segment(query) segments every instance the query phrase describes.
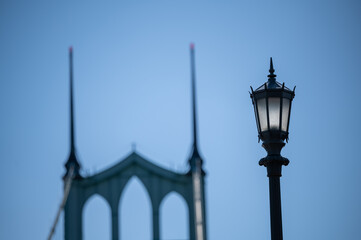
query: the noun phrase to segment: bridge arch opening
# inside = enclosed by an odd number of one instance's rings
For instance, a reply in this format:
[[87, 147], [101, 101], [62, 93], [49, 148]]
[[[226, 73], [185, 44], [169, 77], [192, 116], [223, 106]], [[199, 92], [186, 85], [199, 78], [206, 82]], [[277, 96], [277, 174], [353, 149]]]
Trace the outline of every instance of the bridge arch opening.
[[162, 202], [160, 206], [160, 230], [161, 236], [160, 234], [162, 240], [175, 239], [184, 240], [189, 239], [189, 226], [188, 222], [189, 216], [189, 212], [187, 203], [181, 195], [173, 191], [166, 195]]
[[150, 198], [146, 189], [143, 184], [137, 176], [133, 176], [128, 182], [123, 191], [121, 197], [119, 204], [119, 216], [120, 222], [119, 231], [120, 239], [125, 240], [140, 240], [138, 239], [151, 240], [152, 238], [152, 220], [151, 216], [152, 210]]
[[83, 208], [83, 240], [92, 240], [105, 239], [103, 240], [111, 239], [111, 214], [110, 207], [106, 200], [98, 194], [95, 194], [89, 198], [86, 202]]

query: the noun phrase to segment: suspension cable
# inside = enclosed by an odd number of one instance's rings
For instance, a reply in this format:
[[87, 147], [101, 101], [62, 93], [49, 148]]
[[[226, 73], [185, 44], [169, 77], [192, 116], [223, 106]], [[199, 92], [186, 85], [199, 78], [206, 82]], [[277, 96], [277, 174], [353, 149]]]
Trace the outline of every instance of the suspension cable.
[[51, 240], [55, 232], [55, 229], [59, 220], [60, 215], [66, 203], [70, 190], [73, 178], [74, 170], [75, 169], [74, 165], [72, 165], [69, 170], [68, 175], [66, 178], [65, 182], [65, 186], [63, 198], [57, 212], [54, 222], [52, 226], [49, 234], [47, 239], [50, 240]]

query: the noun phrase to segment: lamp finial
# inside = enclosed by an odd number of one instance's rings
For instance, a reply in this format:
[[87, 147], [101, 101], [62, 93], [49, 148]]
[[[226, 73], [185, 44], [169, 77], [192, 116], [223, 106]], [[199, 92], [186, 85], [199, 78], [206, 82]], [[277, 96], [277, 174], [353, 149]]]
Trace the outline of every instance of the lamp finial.
[[270, 74], [268, 75], [269, 79], [270, 82], [274, 82], [276, 80], [275, 77], [278, 76], [274, 74], [275, 70], [274, 71], [272, 56], [270, 59], [270, 67], [269, 72]]

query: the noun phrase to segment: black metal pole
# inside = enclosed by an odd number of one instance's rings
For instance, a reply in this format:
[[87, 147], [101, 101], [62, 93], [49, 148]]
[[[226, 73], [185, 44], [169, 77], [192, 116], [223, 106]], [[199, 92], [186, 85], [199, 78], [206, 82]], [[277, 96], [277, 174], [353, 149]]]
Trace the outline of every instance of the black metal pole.
[[268, 154], [266, 157], [260, 160], [259, 165], [267, 167], [267, 175], [269, 179], [269, 186], [270, 208], [271, 234], [271, 240], [283, 240], [282, 225], [281, 197], [280, 184], [280, 178], [282, 175], [282, 165], [286, 166], [289, 164], [289, 160], [281, 156], [280, 153], [282, 148], [285, 144], [281, 141], [265, 141], [262, 146], [265, 148]]
[[280, 176], [269, 176], [269, 187], [270, 205], [270, 209], [271, 231], [271, 240], [282, 240], [283, 238], [282, 227], [282, 223], [281, 202], [280, 181]]

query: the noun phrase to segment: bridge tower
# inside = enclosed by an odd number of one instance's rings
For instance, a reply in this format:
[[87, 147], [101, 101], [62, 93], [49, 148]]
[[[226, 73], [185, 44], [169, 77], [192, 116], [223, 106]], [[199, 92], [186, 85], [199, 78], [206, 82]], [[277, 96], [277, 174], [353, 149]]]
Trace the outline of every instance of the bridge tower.
[[134, 176], [138, 177], [143, 184], [150, 198], [152, 210], [152, 228], [153, 240], [160, 240], [159, 209], [162, 201], [169, 193], [174, 191], [183, 197], [188, 207], [189, 240], [207, 240], [206, 227], [205, 184], [205, 173], [203, 169], [203, 162], [198, 149], [196, 106], [195, 61], [194, 46], [192, 43], [190, 48], [191, 58], [191, 75], [192, 97], [192, 114], [193, 134], [192, 153], [188, 160], [190, 170], [184, 173], [179, 173], [168, 170], [158, 166], [136, 152], [133, 152], [115, 165], [97, 174], [87, 177], [83, 177], [80, 172], [81, 166], [76, 156], [76, 151], [74, 135], [74, 111], [73, 88], [73, 52], [71, 47], [69, 51], [70, 69], [70, 153], [67, 161], [65, 164], [66, 172], [63, 178], [65, 182], [72, 168], [73, 170], [73, 179], [69, 193], [68, 199], [64, 208], [64, 234], [65, 240], [82, 240], [83, 208], [88, 199], [95, 194], [101, 195], [109, 204], [111, 211], [111, 235], [113, 240], [119, 240], [119, 233], [121, 230], [119, 227], [119, 203], [121, 195], [129, 179]]

